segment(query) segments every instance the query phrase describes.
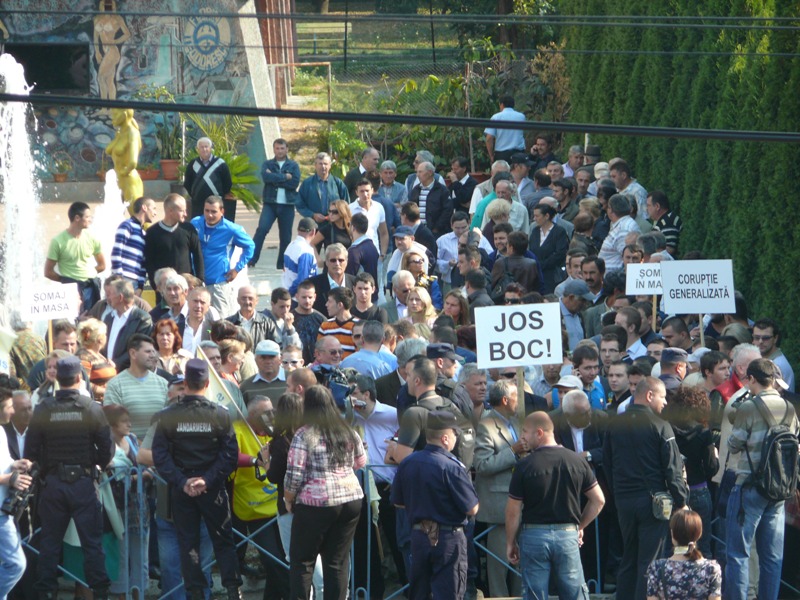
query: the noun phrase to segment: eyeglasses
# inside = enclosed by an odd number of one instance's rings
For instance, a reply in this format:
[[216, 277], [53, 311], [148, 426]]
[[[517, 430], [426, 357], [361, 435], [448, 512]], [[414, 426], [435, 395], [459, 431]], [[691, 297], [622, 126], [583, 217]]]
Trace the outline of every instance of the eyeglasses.
[[339, 211], [336, 209], [329, 209], [329, 214], [339, 214]]
[[752, 337], [753, 341], [768, 341], [773, 338], [774, 338], [774, 335], [753, 335]]
[[300, 363], [300, 360], [298, 359], [296, 360], [283, 360], [281, 361], [282, 365], [296, 365]]
[[504, 300], [505, 304], [513, 305], [517, 304], [521, 304], [522, 300], [519, 298], [505, 298]]
[[340, 355], [342, 354], [342, 350], [340, 349], [336, 349], [338, 350], [326, 350], [326, 352], [332, 355]]
[[345, 258], [329, 258], [328, 261], [330, 263], [344, 263], [348, 260]]
[[424, 259], [412, 259], [408, 261], [411, 264], [422, 264], [425, 262]]
[[360, 339], [362, 338], [362, 334], [353, 334], [352, 337], [355, 341], [355, 339]]

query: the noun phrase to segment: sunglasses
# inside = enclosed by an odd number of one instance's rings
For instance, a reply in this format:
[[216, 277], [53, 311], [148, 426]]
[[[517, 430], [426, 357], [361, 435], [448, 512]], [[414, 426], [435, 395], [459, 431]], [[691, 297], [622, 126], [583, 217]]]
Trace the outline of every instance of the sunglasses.
[[516, 373], [514, 372], [510, 372], [508, 373], [502, 373], [500, 376], [503, 378], [509, 379], [513, 379], [516, 377]]
[[523, 301], [519, 298], [505, 298], [504, 300], [505, 304], [514, 305], [519, 304]]
[[329, 209], [329, 214], [339, 214], [339, 211], [335, 209]]
[[348, 260], [345, 258], [330, 258], [329, 257], [328, 262], [333, 263], [344, 263]]
[[299, 359], [297, 360], [283, 360], [281, 361], [283, 365], [295, 365], [299, 364], [300, 360]]
[[332, 355], [340, 355], [342, 354], [342, 350], [329, 350], [325, 351]]
[[425, 262], [424, 259], [412, 259], [408, 261], [411, 264], [422, 264]]

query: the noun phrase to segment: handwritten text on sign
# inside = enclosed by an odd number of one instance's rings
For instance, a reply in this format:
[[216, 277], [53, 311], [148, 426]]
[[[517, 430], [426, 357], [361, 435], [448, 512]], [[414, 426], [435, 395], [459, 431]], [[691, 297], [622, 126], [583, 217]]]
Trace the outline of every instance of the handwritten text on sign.
[[695, 314], [704, 313], [727, 314], [735, 312], [734, 285], [731, 260], [703, 260], [701, 261], [671, 261], [661, 263], [665, 311], [669, 314]]
[[77, 317], [80, 304], [80, 298], [76, 283], [70, 284], [49, 284], [34, 288], [22, 298], [21, 315], [24, 321], [33, 321], [59, 319], [73, 319]]
[[558, 302], [551, 304], [540, 304], [484, 307], [475, 309], [478, 364], [480, 368], [528, 366], [529, 365], [559, 363], [562, 357], [560, 311]]
[[636, 264], [632, 263], [627, 265], [626, 272], [626, 294], [631, 296], [642, 295], [658, 295], [662, 294], [662, 283], [661, 268], [660, 264], [644, 263], [646, 264]]

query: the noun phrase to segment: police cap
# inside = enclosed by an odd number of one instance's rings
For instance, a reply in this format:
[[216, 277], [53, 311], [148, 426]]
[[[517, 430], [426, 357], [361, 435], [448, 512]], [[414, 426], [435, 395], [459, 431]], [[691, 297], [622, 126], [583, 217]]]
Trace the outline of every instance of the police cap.
[[426, 353], [427, 358], [431, 359], [446, 358], [456, 361], [458, 361], [460, 357], [456, 353], [452, 344], [446, 343], [432, 343], [427, 346]]
[[436, 410], [429, 412], [427, 420], [427, 429], [439, 431], [440, 430], [452, 429], [459, 433], [458, 421], [455, 415], [451, 412], [443, 410]]
[[73, 379], [82, 372], [82, 368], [80, 360], [75, 356], [68, 356], [57, 361], [56, 370], [57, 374], [56, 375], [57, 379], [64, 380]]
[[209, 372], [207, 363], [200, 359], [193, 358], [186, 363], [185, 372], [185, 380], [188, 386], [193, 388], [204, 387], [209, 378]]

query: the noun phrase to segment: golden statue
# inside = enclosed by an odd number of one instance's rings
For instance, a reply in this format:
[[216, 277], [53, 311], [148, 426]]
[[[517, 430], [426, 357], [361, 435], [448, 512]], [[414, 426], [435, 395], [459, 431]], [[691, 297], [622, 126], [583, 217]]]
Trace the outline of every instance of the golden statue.
[[133, 117], [133, 109], [111, 109], [112, 122], [117, 131], [115, 137], [104, 150], [112, 159], [123, 199], [129, 206], [129, 211], [134, 201], [143, 196], [143, 183], [136, 169], [139, 154], [142, 145], [138, 124]]

